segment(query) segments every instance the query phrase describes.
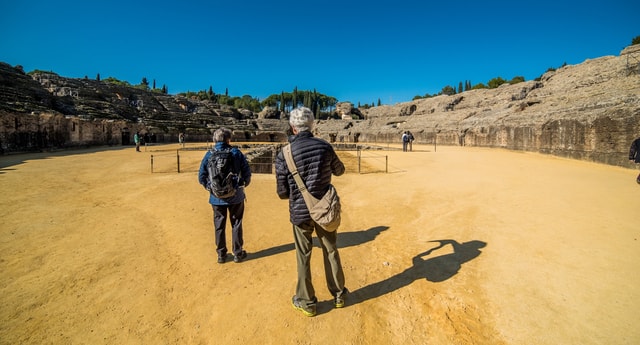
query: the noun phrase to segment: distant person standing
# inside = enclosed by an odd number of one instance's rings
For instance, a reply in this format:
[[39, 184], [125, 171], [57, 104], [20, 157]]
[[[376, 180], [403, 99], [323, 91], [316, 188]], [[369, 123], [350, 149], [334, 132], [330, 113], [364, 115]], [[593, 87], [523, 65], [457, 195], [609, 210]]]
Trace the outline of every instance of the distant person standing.
[[402, 137], [402, 142], [403, 152], [406, 152], [407, 150], [408, 143], [409, 141], [409, 137], [407, 131], [404, 131]]
[[215, 234], [216, 250], [218, 257], [217, 262], [221, 264], [225, 263], [228, 251], [226, 243], [226, 226], [228, 216], [232, 227], [232, 245], [233, 261], [238, 264], [248, 256], [243, 247], [243, 223], [245, 194], [244, 189], [251, 183], [251, 171], [247, 159], [239, 149], [230, 145], [232, 131], [226, 128], [220, 128], [215, 131], [213, 137], [215, 144], [214, 148], [206, 153], [201, 163], [198, 175], [199, 183], [209, 191], [209, 202], [212, 206]]
[[179, 133], [179, 144], [184, 147], [184, 133]]
[[[292, 304], [295, 309], [310, 317], [316, 316], [316, 307], [318, 302], [312, 282], [311, 265], [311, 257], [313, 245], [312, 236], [315, 231], [322, 248], [325, 278], [328, 289], [334, 298], [334, 307], [341, 308], [345, 306], [345, 296], [348, 292], [345, 286], [345, 279], [337, 244], [337, 231], [327, 231], [313, 221], [310, 215], [302, 193], [298, 188], [294, 177], [289, 169], [281, 149], [277, 154], [275, 162], [277, 194], [281, 199], [289, 199], [289, 215], [293, 228], [293, 234], [296, 252], [297, 268], [297, 279], [296, 292], [292, 299]], [[289, 137], [290, 146], [293, 159], [300, 176], [306, 185], [307, 190], [315, 197], [321, 197], [328, 189], [331, 182], [332, 175], [339, 176], [345, 173], [345, 167], [330, 144], [324, 140], [313, 136], [314, 114], [309, 108], [301, 107], [290, 112], [289, 124], [293, 135]]]
[[134, 140], [136, 147], [136, 151], [139, 152], [140, 152], [140, 135], [138, 131], [134, 134]]
[[[632, 143], [630, 147], [629, 155], [629, 159], [637, 164], [640, 163], [640, 137], [637, 137]], [[639, 174], [636, 180], [637, 183], [640, 184], [640, 174]]]
[[407, 131], [408, 140], [409, 150], [410, 151], [412, 151], [412, 143], [415, 139], [413, 135], [410, 131]]

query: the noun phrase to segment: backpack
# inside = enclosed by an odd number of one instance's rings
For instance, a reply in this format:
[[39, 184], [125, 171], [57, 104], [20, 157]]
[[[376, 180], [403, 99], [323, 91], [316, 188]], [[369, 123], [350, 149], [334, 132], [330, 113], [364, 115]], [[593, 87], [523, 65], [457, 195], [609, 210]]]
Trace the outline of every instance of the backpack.
[[221, 199], [233, 197], [236, 193], [237, 174], [233, 172], [234, 163], [230, 148], [222, 150], [212, 150], [210, 158], [207, 164], [207, 170], [209, 175], [210, 191], [216, 197]]

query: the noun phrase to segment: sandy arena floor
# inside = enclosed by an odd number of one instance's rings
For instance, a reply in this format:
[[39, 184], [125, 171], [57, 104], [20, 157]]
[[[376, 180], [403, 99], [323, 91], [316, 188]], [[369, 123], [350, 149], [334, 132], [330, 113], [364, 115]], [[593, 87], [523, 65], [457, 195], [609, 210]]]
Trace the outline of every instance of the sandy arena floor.
[[[132, 147], [0, 157], [0, 344], [493, 344], [640, 344], [640, 273], [640, 227], [638, 171], [538, 154], [474, 148], [415, 146], [419, 152], [382, 151], [365, 153], [368, 168], [381, 165], [388, 154], [389, 173], [358, 173], [354, 154], [340, 152], [350, 172], [333, 180], [343, 200], [344, 216], [338, 240], [349, 290], [346, 308], [333, 310], [325, 284], [319, 247], [313, 253], [314, 282], [320, 302], [317, 317], [307, 318], [290, 306], [296, 279], [293, 239], [285, 202], [276, 197], [274, 175], [256, 174], [248, 190], [245, 220], [245, 248], [250, 254], [245, 263], [216, 264], [211, 210], [204, 190], [198, 185], [195, 167], [204, 152], [186, 152], [181, 156], [184, 172], [150, 173], [150, 151], [136, 153]], [[169, 160], [156, 151], [158, 169]], [[178, 145], [161, 148], [175, 150]]]

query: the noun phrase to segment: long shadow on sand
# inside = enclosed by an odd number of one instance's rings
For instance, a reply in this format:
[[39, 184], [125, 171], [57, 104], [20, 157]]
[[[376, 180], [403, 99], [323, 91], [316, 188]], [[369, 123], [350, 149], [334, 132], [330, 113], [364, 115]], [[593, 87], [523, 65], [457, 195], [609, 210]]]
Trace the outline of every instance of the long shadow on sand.
[[[384, 226], [377, 226], [366, 230], [350, 232], [344, 232], [346, 233], [339, 232], [337, 242], [338, 248], [342, 248], [359, 245], [373, 240], [381, 233], [390, 227]], [[254, 252], [248, 254], [247, 260], [257, 259], [290, 251], [295, 249], [294, 243], [288, 243]], [[320, 247], [319, 243], [316, 237], [313, 238], [314, 247]], [[293, 234], [291, 234], [291, 235], [293, 239]]]
[[[461, 269], [461, 265], [477, 257], [482, 253], [479, 249], [487, 246], [485, 242], [474, 240], [462, 243], [450, 239], [431, 241], [439, 243], [439, 245], [413, 257], [413, 265], [404, 271], [387, 279], [361, 288], [351, 292], [346, 298], [347, 306], [357, 304], [372, 299], [376, 298], [406, 286], [419, 279], [425, 278], [427, 280], [433, 282], [442, 282], [454, 276]], [[447, 245], [453, 246], [454, 253], [423, 259], [436, 250], [442, 248]], [[326, 301], [322, 303], [331, 303], [331, 301]]]

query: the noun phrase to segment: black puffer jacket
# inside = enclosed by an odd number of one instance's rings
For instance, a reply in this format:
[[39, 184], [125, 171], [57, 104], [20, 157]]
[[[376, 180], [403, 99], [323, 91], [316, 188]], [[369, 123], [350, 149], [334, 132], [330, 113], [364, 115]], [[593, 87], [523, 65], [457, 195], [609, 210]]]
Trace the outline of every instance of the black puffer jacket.
[[634, 161], [636, 163], [640, 163], [640, 137], [633, 141], [631, 146], [630, 149], [629, 155], [629, 159]]
[[[305, 131], [289, 138], [294, 160], [299, 173], [311, 194], [320, 199], [327, 190], [331, 181], [332, 174], [338, 176], [342, 175], [345, 171], [344, 165], [338, 157], [330, 144], [324, 140], [314, 137], [312, 133]], [[287, 166], [282, 150], [277, 155], [275, 163], [277, 186], [277, 193], [281, 199], [289, 199], [290, 222], [297, 225], [311, 219], [303, 198]]]

